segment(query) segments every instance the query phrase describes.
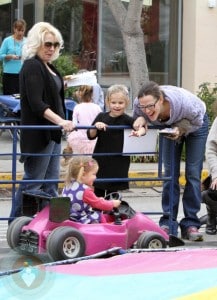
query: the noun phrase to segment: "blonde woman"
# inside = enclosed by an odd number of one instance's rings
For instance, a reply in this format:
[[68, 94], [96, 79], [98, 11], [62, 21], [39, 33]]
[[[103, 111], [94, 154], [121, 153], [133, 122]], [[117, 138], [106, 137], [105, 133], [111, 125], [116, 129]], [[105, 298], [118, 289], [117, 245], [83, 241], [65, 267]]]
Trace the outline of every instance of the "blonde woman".
[[63, 46], [63, 40], [61, 34], [58, 29], [46, 22], [39, 22], [34, 25], [28, 33], [26, 41], [23, 50], [23, 56], [24, 62], [20, 72], [21, 116], [21, 125], [30, 125], [34, 126], [39, 125], [57, 125], [61, 127], [56, 129], [35, 129], [21, 130], [20, 142], [21, 154], [21, 161], [24, 162], [24, 180], [44, 180], [44, 182], [21, 183], [16, 195], [11, 212], [11, 217], [16, 217], [21, 214], [22, 192], [30, 190], [42, 191], [47, 193], [52, 196], [58, 196], [58, 182], [48, 182], [45, 180], [56, 180], [59, 178], [60, 166], [61, 140], [62, 132], [61, 128], [66, 131], [72, 131], [74, 127], [72, 121], [65, 120], [64, 91], [64, 87], [63, 80], [57, 69], [53, 66], [52, 62], [60, 56], [60, 50]]

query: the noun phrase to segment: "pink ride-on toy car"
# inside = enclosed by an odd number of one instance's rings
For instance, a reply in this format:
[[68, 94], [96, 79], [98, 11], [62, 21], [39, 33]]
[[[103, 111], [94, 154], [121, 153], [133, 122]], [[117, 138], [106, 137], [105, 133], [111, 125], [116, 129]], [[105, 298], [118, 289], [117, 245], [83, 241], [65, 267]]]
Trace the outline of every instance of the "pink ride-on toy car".
[[147, 216], [142, 213], [136, 212], [123, 200], [119, 208], [107, 214], [108, 223], [88, 224], [82, 224], [71, 220], [69, 215], [70, 207], [70, 198], [66, 197], [49, 198], [49, 203], [41, 210], [42, 202], [48, 201], [48, 198], [31, 194], [26, 194], [27, 199], [23, 204], [23, 212], [25, 215], [25, 204], [32, 208], [33, 203], [37, 205], [37, 212], [34, 217], [24, 216], [17, 218], [11, 222], [8, 228], [7, 235], [8, 245], [17, 252], [25, 254], [42, 254], [47, 252], [54, 261], [66, 259], [70, 259], [93, 254], [115, 247], [121, 247], [122, 249], [137, 248], [165, 248], [168, 246], [176, 246], [183, 245], [183, 242], [177, 238], [169, 235], [164, 231]]

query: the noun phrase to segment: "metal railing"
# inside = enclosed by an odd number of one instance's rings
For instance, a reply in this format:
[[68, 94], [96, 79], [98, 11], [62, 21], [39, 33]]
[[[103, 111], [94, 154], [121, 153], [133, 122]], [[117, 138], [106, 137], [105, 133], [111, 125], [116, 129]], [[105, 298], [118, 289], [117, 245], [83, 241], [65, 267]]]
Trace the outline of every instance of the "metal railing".
[[[62, 179], [58, 178], [50, 180], [27, 180], [17, 179], [17, 162], [18, 158], [21, 154], [17, 149], [18, 141], [18, 131], [31, 129], [32, 130], [40, 129], [41, 130], [51, 130], [62, 129], [58, 126], [24, 126], [20, 125], [15, 126], [3, 125], [5, 126], [0, 126], [0, 130], [11, 130], [13, 138], [12, 139], [12, 151], [8, 153], [4, 153], [0, 152], [0, 159], [4, 156], [11, 156], [12, 161], [11, 172], [11, 179], [0, 178], [0, 186], [4, 184], [11, 187], [12, 195], [12, 207], [15, 200], [15, 197], [17, 184], [26, 183], [34, 183], [32, 182], [42, 183], [46, 182], [51, 183], [63, 183]], [[157, 177], [153, 177], [117, 178], [110, 178], [96, 179], [96, 181], [112, 182], [125, 181], [123, 182], [156, 181], [171, 181], [170, 190], [170, 206], [169, 219], [172, 223], [172, 201], [174, 177], [174, 155], [171, 155], [171, 163], [170, 161], [171, 169], [170, 176], [165, 177], [163, 174], [162, 160], [163, 138], [160, 134], [159, 137], [157, 150], [149, 152], [144, 151], [138, 152], [128, 153], [124, 155], [158, 155], [158, 164]], [[116, 130], [119, 129], [130, 129], [130, 126], [108, 126], [108, 129]], [[51, 154], [26, 153], [22, 153], [22, 155], [40, 156]], [[77, 126], [76, 129], [84, 129], [95, 128], [94, 126]], [[122, 155], [122, 153], [100, 153], [99, 155]], [[171, 153], [174, 153], [174, 142], [171, 141]], [[157, 129], [159, 128], [156, 126], [150, 126], [148, 130]], [[0, 220], [9, 220], [9, 217], [0, 217]], [[63, 156], [62, 152], [59, 156]]]

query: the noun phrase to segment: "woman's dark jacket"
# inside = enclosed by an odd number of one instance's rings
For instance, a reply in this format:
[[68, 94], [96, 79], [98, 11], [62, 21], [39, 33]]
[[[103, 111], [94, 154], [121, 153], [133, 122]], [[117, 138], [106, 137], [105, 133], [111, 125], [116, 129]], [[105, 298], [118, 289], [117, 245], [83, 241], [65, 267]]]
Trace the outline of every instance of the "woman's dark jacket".
[[[65, 114], [64, 95], [64, 87], [62, 77], [53, 65], [49, 64], [49, 67], [60, 77], [62, 85], [60, 93], [58, 91], [57, 86], [51, 74], [38, 56], [32, 58], [25, 61], [20, 72], [20, 83], [21, 105], [21, 125], [55, 125], [43, 117], [44, 111], [48, 108], [59, 115], [60, 113], [58, 104], [63, 106], [62, 110]], [[22, 129], [20, 141], [21, 153], [36, 153], [43, 150], [51, 140], [60, 143], [61, 141], [61, 129], [55, 130], [50, 129], [42, 130], [30, 130]]]

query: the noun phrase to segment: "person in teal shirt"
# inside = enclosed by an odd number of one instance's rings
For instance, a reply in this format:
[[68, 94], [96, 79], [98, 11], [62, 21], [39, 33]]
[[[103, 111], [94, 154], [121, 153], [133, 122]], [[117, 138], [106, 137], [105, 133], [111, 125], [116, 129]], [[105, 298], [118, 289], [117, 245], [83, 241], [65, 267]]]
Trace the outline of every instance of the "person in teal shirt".
[[21, 57], [22, 55], [22, 48], [25, 41], [25, 37], [24, 36], [26, 28], [26, 22], [22, 19], [18, 19], [13, 24], [13, 34], [5, 38], [2, 43], [0, 50], [0, 58], [3, 62], [3, 75], [2, 79], [3, 87], [3, 95], [19, 94], [19, 73], [21, 69], [22, 63]]

